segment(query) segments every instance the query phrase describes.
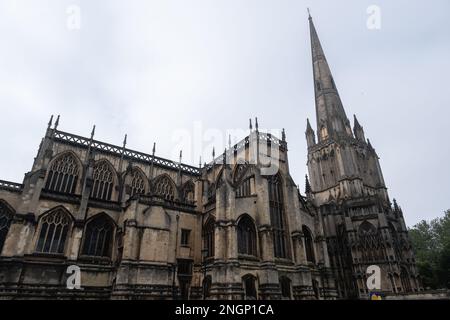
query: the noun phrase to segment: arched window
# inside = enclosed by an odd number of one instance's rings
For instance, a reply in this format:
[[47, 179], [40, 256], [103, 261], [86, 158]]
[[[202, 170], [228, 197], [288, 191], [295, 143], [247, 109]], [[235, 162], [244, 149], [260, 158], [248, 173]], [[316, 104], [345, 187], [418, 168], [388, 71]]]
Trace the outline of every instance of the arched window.
[[208, 257], [213, 257], [214, 255], [214, 247], [215, 243], [214, 239], [215, 235], [215, 223], [214, 219], [210, 218], [205, 225], [203, 231], [203, 247], [205, 251], [205, 256]]
[[247, 170], [248, 172], [249, 167], [248, 163], [243, 163], [245, 164], [237, 164], [234, 172], [233, 181], [235, 184], [239, 184], [243, 179], [245, 177]]
[[245, 297], [246, 300], [256, 300], [257, 298], [256, 283], [256, 279], [253, 275], [247, 274], [249, 275], [245, 275], [242, 279], [244, 287]]
[[38, 242], [36, 247], [36, 251], [40, 253], [45, 253], [60, 254], [64, 253], [66, 239], [71, 225], [71, 218], [69, 214], [61, 208], [59, 208], [47, 214], [41, 218], [41, 227]]
[[358, 231], [360, 236], [363, 236], [372, 235], [377, 233], [377, 230], [375, 226], [371, 223], [366, 220], [363, 222], [362, 222], [360, 226]]
[[235, 194], [237, 198], [240, 197], [247, 197], [252, 195], [252, 191], [251, 190], [254, 183], [254, 175], [243, 180], [237, 188]]
[[130, 196], [132, 196], [138, 194], [144, 194], [145, 192], [145, 177], [138, 169], [134, 169], [131, 173], [131, 179], [130, 184], [131, 192]]
[[287, 258], [286, 241], [286, 234], [284, 218], [284, 212], [283, 197], [281, 181], [278, 174], [274, 176], [272, 176], [268, 179], [269, 185], [269, 201], [271, 224], [273, 231], [274, 255], [278, 258]]
[[13, 216], [13, 212], [7, 207], [8, 206], [1, 201], [0, 202], [0, 255], [7, 235]]
[[157, 178], [156, 179], [154, 185], [154, 194], [167, 200], [172, 201], [175, 199], [174, 186], [172, 179], [168, 176], [167, 175], [163, 175]]
[[304, 225], [303, 224], [302, 229], [304, 237], [305, 246], [306, 258], [308, 262], [310, 262], [315, 263], [315, 259], [314, 248], [313, 238], [309, 228]]
[[184, 202], [190, 204], [194, 204], [194, 197], [195, 187], [192, 181], [188, 181], [188, 182], [184, 184], [182, 191], [183, 199]]
[[57, 192], [68, 193], [74, 193], [76, 188], [77, 183], [79, 174], [79, 170], [78, 163], [75, 157], [72, 153], [68, 152], [56, 158], [52, 163], [49, 170], [46, 182], [45, 189]]
[[240, 217], [237, 227], [238, 251], [241, 254], [252, 255], [256, 256], [256, 232], [254, 224], [252, 220], [249, 216], [245, 215], [241, 219]]
[[210, 274], [203, 279], [203, 299], [208, 299], [206, 298], [210, 297], [211, 285], [212, 280]]
[[94, 166], [93, 175], [93, 181], [94, 181], [91, 194], [91, 197], [95, 199], [106, 200], [111, 200], [114, 182], [114, 173], [112, 168], [110, 164], [106, 161], [100, 161]]
[[100, 257], [111, 257], [114, 225], [110, 218], [104, 214], [101, 214], [91, 219], [87, 224], [85, 229], [84, 238], [84, 242], [83, 246], [82, 255]]
[[285, 299], [291, 299], [291, 280], [288, 278], [284, 276], [283, 276], [279, 279], [281, 290], [282, 298]]
[[371, 223], [366, 220], [362, 222], [358, 229], [359, 249], [360, 249], [361, 259], [362, 262], [375, 262], [384, 258], [384, 250], [381, 239], [380, 240], [380, 235], [376, 227]]

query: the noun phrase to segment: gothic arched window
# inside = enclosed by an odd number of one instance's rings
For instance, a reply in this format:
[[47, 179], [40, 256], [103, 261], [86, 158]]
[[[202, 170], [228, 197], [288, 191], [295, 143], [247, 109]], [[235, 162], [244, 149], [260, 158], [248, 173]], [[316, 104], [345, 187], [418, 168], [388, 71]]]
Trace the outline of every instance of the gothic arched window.
[[361, 236], [365, 236], [372, 235], [377, 233], [377, 230], [375, 226], [371, 223], [366, 220], [364, 222], [363, 221], [359, 227], [359, 235]]
[[381, 243], [380, 235], [376, 227], [371, 223], [366, 220], [362, 222], [358, 229], [359, 246], [361, 254], [361, 258], [363, 262], [375, 262], [384, 258], [384, 249]]
[[282, 298], [285, 299], [291, 299], [291, 280], [288, 278], [284, 276], [283, 276], [279, 279], [281, 290]]
[[106, 200], [111, 200], [114, 182], [114, 172], [110, 164], [106, 161], [100, 161], [94, 166], [93, 175], [93, 181], [94, 181], [91, 194], [91, 197], [95, 199]]
[[46, 182], [45, 189], [58, 192], [67, 193], [74, 193], [76, 188], [77, 183], [79, 174], [79, 168], [78, 163], [75, 157], [72, 153], [69, 152], [64, 154], [57, 157], [52, 163], [49, 170]]
[[237, 227], [238, 251], [238, 253], [243, 254], [256, 256], [256, 232], [254, 224], [252, 220], [249, 216], [245, 215], [239, 220]]
[[174, 186], [172, 179], [166, 175], [163, 175], [157, 178], [156, 178], [154, 186], [154, 194], [163, 198], [167, 200], [173, 201], [175, 199]]
[[138, 194], [144, 194], [145, 192], [145, 177], [138, 169], [134, 169], [131, 173], [131, 178], [130, 185], [131, 191], [131, 196]]
[[257, 299], [256, 282], [256, 278], [252, 275], [248, 274], [248, 275], [243, 276], [242, 280], [243, 280], [245, 296], [246, 301], [247, 300], [255, 300]]
[[41, 226], [38, 240], [36, 248], [36, 251], [42, 253], [47, 253], [60, 254], [64, 253], [66, 239], [71, 225], [72, 220], [70, 216], [66, 211], [61, 208], [59, 208], [45, 215], [41, 219]]
[[215, 234], [215, 223], [214, 219], [210, 218], [205, 225], [203, 231], [203, 247], [205, 251], [205, 257], [212, 257], [214, 256]]
[[312, 234], [309, 229], [309, 228], [304, 225], [303, 224], [302, 229], [304, 237], [305, 247], [306, 257], [307, 261], [314, 263], [315, 263], [314, 245], [313, 240]]
[[236, 167], [234, 174], [233, 181], [235, 184], [239, 184], [245, 176], [246, 172], [248, 171], [249, 167], [248, 163], [247, 162], [243, 164], [237, 164]]
[[269, 185], [269, 200], [270, 214], [271, 224], [273, 231], [274, 255], [278, 258], [287, 258], [286, 241], [286, 234], [284, 216], [284, 212], [283, 197], [281, 181], [279, 175], [274, 175], [276, 176], [272, 176], [268, 179]]
[[252, 186], [254, 183], [254, 175], [243, 180], [237, 188], [235, 193], [236, 197], [247, 197], [252, 195]]
[[1, 201], [0, 202], [0, 255], [7, 235], [13, 216], [13, 212]]
[[82, 255], [101, 257], [111, 257], [114, 226], [114, 225], [110, 218], [103, 214], [101, 214], [91, 219], [87, 224], [85, 229], [83, 249], [82, 250]]
[[183, 197], [183, 201], [187, 203], [192, 204], [194, 203], [195, 193], [195, 188], [194, 184], [190, 181], [189, 181], [183, 186], [182, 193]]

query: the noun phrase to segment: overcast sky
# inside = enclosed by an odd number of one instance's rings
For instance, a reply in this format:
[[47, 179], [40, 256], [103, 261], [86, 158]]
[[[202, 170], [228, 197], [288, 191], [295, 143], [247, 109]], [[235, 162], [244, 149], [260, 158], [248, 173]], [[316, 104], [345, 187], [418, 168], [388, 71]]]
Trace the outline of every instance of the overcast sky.
[[[261, 128], [274, 129], [286, 128], [291, 174], [303, 190], [307, 154], [304, 134], [307, 116], [315, 129], [315, 116], [309, 34], [306, 8], [309, 6], [349, 119], [355, 113], [378, 153], [391, 198], [396, 198], [403, 209], [408, 225], [439, 216], [450, 207], [450, 158], [449, 135], [450, 97], [449, 91], [450, 61], [450, 4], [449, 0], [419, 1], [381, 1], [220, 0], [88, 1], [0, 0], [0, 100], [1, 116], [0, 147], [0, 179], [21, 182], [31, 165], [51, 114], [61, 114], [60, 129], [88, 137], [93, 124], [97, 124], [96, 139], [120, 145], [124, 134], [128, 133], [128, 148], [150, 153], [153, 142], [157, 142], [157, 155], [176, 160], [179, 149], [183, 148], [183, 162], [198, 165], [200, 155], [204, 161], [211, 161], [212, 136], [217, 150], [223, 150], [229, 130], [247, 130], [248, 118], [258, 116]], [[369, 5], [377, 5], [381, 10], [381, 29], [370, 30], [367, 26]], [[80, 9], [81, 23], [77, 29], [77, 8]]]

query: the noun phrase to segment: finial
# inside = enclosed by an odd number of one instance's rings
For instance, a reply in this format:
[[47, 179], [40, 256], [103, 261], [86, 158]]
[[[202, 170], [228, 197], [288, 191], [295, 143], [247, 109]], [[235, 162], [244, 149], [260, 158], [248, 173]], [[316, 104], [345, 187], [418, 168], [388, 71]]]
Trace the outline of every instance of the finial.
[[155, 154], [156, 148], [156, 142], [154, 142], [152, 150], [152, 156], [156, 155]]
[[358, 121], [356, 116], [354, 113], [354, 127], [361, 127], [361, 126]]
[[397, 211], [398, 211], [399, 207], [398, 209], [398, 205], [396, 200], [394, 197], [393, 202], [394, 210]]
[[312, 193], [312, 190], [308, 177], [307, 173], [305, 176], [305, 193], [308, 194]]
[[256, 117], [255, 117], [255, 128], [257, 132], [259, 128], [258, 122], [258, 118]]
[[215, 159], [215, 149], [213, 146], [212, 155], [213, 159]]
[[181, 160], [179, 161], [181, 164], [182, 160], [182, 150], [180, 150], [179, 159]]
[[250, 117], [249, 122], [249, 126], [250, 132], [253, 128], [252, 125], [252, 121]]
[[123, 142], [123, 147], [124, 149], [127, 143], [127, 134], [125, 134]]
[[48, 123], [48, 128], [49, 130], [51, 126], [53, 121], [53, 116], [52, 114]]
[[312, 19], [309, 7], [307, 9], [308, 14], [308, 18], [311, 19]]
[[282, 130], [282, 141], [286, 141], [286, 135], [284, 127]]
[[58, 115], [56, 121], [55, 120], [54, 130], [56, 130], [59, 124], [60, 115]]
[[203, 167], [202, 166], [202, 160], [200, 155], [199, 162], [199, 168]]
[[91, 132], [91, 136], [90, 138], [92, 141], [93, 138], [95, 133], [96, 125], [94, 124]]
[[307, 131], [312, 131], [312, 128], [308, 117], [307, 119]]

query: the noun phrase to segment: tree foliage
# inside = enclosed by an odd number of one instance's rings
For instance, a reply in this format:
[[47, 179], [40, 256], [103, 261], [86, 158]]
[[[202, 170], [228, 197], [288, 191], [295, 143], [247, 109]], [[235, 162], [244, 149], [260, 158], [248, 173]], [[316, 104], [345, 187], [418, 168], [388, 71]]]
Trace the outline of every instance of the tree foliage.
[[423, 282], [424, 287], [429, 287], [434, 289], [443, 288], [450, 288], [450, 209], [444, 213], [444, 217], [434, 219], [429, 222], [424, 220], [413, 226], [409, 231], [410, 238], [415, 252], [417, 266]]

